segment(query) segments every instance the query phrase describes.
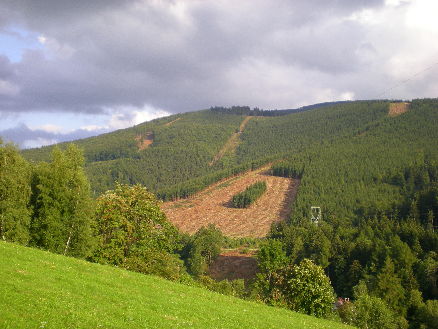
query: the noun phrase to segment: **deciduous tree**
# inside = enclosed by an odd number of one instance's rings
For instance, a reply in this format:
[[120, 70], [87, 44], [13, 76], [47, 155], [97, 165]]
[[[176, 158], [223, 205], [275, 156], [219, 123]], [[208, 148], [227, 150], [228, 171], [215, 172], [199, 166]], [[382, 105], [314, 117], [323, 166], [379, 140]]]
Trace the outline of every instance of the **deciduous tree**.
[[290, 265], [276, 271], [273, 275], [274, 288], [271, 293], [273, 301], [285, 304], [289, 308], [294, 311], [320, 317], [328, 314], [333, 307], [334, 300], [333, 289], [330, 284], [330, 280], [324, 273], [322, 267], [315, 265], [310, 259], [305, 259], [298, 265]]
[[30, 214], [29, 206], [30, 194], [30, 182], [31, 172], [30, 167], [26, 161], [19, 155], [16, 147], [11, 144], [2, 145], [2, 142], [0, 138], [0, 232], [2, 240], [6, 242], [14, 242], [22, 244], [27, 244], [29, 240]]
[[175, 241], [178, 231], [176, 227], [168, 221], [160, 207], [160, 203], [150, 191], [140, 185], [131, 186], [118, 184], [117, 189], [108, 191], [104, 195], [97, 199], [97, 206], [93, 222], [94, 234], [96, 241], [96, 246], [92, 259], [99, 263], [119, 266], [145, 273], [151, 273], [170, 278], [176, 278], [183, 266], [177, 263], [176, 259], [171, 255], [175, 246]]
[[51, 163], [40, 163], [37, 167], [33, 185], [35, 205], [32, 226], [33, 244], [56, 253], [81, 257], [88, 257], [92, 246], [90, 223], [92, 207], [90, 197], [90, 189], [88, 181], [83, 171], [84, 159], [80, 150], [75, 145], [71, 144], [64, 153], [57, 147], [53, 150]]

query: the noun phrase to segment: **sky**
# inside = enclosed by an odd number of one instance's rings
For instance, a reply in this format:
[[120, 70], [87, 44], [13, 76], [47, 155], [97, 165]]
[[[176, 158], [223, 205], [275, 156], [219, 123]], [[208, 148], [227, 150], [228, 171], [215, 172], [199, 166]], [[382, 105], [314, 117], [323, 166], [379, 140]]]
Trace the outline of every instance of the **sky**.
[[159, 117], [218, 106], [244, 105], [268, 110], [297, 108], [317, 103], [341, 100], [438, 98], [438, 0], [339, 0], [335, 1], [317, 0], [187, 1], [105, 0], [0, 0], [0, 135], [3, 141], [11, 141], [22, 148], [38, 147], [54, 143], [84, 138], [132, 126]]

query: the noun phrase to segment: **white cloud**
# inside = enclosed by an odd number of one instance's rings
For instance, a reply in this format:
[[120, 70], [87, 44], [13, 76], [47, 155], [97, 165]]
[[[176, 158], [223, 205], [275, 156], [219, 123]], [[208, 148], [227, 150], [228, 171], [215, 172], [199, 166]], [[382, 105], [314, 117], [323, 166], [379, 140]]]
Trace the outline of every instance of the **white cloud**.
[[121, 129], [129, 127], [148, 121], [161, 117], [170, 115], [170, 113], [166, 111], [159, 109], [155, 109], [147, 105], [145, 105], [141, 110], [131, 107], [119, 109], [116, 113], [112, 115], [107, 128], [111, 130], [117, 129]]
[[27, 140], [22, 143], [22, 148], [33, 148], [45, 146], [54, 144], [58, 143], [58, 140], [56, 139], [49, 139], [41, 138], [41, 137], [34, 140]]
[[43, 125], [35, 126], [29, 125], [28, 127], [29, 129], [34, 131], [37, 130], [42, 130], [46, 132], [56, 133], [60, 133], [63, 131], [63, 127], [61, 126], [50, 124], [45, 124]]
[[44, 36], [46, 35], [42, 35], [38, 37], [38, 41], [43, 45], [45, 50], [46, 50], [48, 55], [51, 59], [55, 58], [61, 60], [67, 60], [71, 58], [75, 51], [69, 44], [65, 43], [61, 45], [56, 39], [57, 38], [50, 37]]
[[355, 98], [354, 92], [345, 92], [340, 95], [339, 100], [343, 101], [354, 100]]
[[135, 125], [158, 118], [168, 116], [172, 113], [162, 110], [155, 110], [151, 112], [150, 110], [144, 110], [142, 111], [134, 111], [134, 119], [133, 121], [134, 125]]
[[408, 27], [419, 28], [423, 30], [427, 33], [434, 32], [438, 32], [437, 16], [438, 14], [438, 2], [434, 0], [419, 0], [412, 2], [410, 9], [406, 13], [406, 23]]
[[92, 131], [103, 129], [105, 128], [103, 127], [102, 127], [95, 125], [90, 125], [86, 126], [80, 127], [81, 130]]

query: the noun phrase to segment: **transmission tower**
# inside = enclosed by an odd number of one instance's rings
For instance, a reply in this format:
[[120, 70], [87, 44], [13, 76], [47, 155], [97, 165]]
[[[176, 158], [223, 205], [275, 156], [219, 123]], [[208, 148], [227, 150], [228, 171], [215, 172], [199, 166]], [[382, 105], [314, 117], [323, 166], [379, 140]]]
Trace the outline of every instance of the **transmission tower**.
[[321, 220], [321, 210], [319, 206], [311, 206], [311, 223], [318, 225]]

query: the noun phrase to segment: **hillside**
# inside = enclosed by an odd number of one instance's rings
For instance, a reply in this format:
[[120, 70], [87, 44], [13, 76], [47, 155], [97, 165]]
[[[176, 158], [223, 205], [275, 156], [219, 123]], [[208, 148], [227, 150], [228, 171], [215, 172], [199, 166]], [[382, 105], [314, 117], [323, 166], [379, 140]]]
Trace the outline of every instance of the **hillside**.
[[[230, 176], [237, 170], [246, 170], [282, 157], [285, 153], [298, 152], [314, 144], [353, 133], [383, 118], [389, 111], [388, 102], [348, 102], [289, 114], [277, 117], [254, 117], [241, 128], [242, 123], [247, 119], [247, 115], [232, 115], [209, 110], [180, 114], [144, 123], [134, 127], [74, 142], [83, 150], [86, 161], [85, 169], [95, 196], [115, 187], [115, 182], [132, 184], [140, 183], [155, 192], [172, 190], [176, 185], [193, 180], [199, 180], [203, 177], [221, 174], [221, 178]], [[52, 146], [37, 149], [23, 150], [22, 154], [26, 159], [36, 161], [50, 161]], [[198, 191], [213, 182], [209, 181], [201, 187], [195, 187]], [[226, 147], [233, 135], [235, 136], [231, 147]], [[68, 143], [64, 143], [59, 146], [64, 149]]]
[[[296, 174], [303, 175], [291, 219], [296, 222], [309, 217], [310, 206], [321, 206], [326, 220], [333, 216], [346, 218], [350, 221], [357, 221], [359, 216], [373, 206], [382, 205], [386, 208], [401, 197], [401, 188], [388, 182], [388, 177], [414, 163], [431, 161], [437, 157], [438, 139], [436, 100], [415, 100], [411, 103], [392, 103], [381, 101], [362, 101], [342, 103], [284, 115], [279, 117], [264, 117], [226, 114], [236, 112], [235, 108], [221, 111], [207, 110], [171, 116], [112, 133], [75, 142], [83, 149], [87, 161], [85, 168], [95, 197], [108, 189], [114, 189], [116, 181], [129, 184], [141, 183], [163, 200], [168, 201], [195, 196], [194, 200], [180, 201], [164, 205], [168, 216], [185, 231], [193, 232], [199, 227], [213, 221], [228, 234], [238, 236], [261, 236], [267, 232], [268, 220], [262, 223], [254, 212], [257, 207], [243, 211], [224, 206], [234, 191], [245, 188], [244, 184], [229, 192], [220, 193], [215, 197], [204, 198], [204, 205], [200, 203], [198, 194], [212, 193], [217, 183], [275, 161], [283, 161], [281, 166], [292, 166]], [[261, 207], [272, 206], [271, 217], [274, 222], [284, 218], [287, 222], [292, 205], [276, 206], [280, 201], [275, 197]], [[32, 160], [49, 159], [52, 147], [23, 151], [23, 155]], [[257, 225], [253, 225], [250, 231], [244, 217], [256, 217]], [[296, 198], [290, 194], [291, 201]]]
[[[206, 226], [210, 223], [214, 223], [225, 235], [237, 237], [264, 237], [268, 232], [272, 222], [283, 220], [288, 221], [292, 210], [292, 205], [296, 196], [300, 181], [296, 179], [277, 177], [270, 175], [270, 165], [236, 176], [212, 185], [205, 190], [187, 199], [164, 203], [162, 208], [169, 220], [179, 227], [181, 231], [193, 234], [202, 226]], [[268, 191], [256, 203], [247, 209], [234, 208], [232, 201], [233, 195], [242, 191], [256, 181], [267, 181]]]
[[328, 321], [257, 303], [250, 302], [211, 292], [201, 288], [192, 287], [112, 267], [94, 264], [12, 244], [0, 243], [0, 274], [2, 278], [0, 284], [2, 295], [0, 302], [0, 328], [89, 328], [93, 327], [112, 328], [169, 328], [180, 327], [215, 328], [346, 328], [343, 324]]
[[[108, 188], [118, 180], [131, 184], [140, 182], [155, 193], [168, 217], [181, 231], [192, 233], [181, 235], [182, 248], [176, 252], [192, 275], [209, 274], [216, 278], [251, 278], [255, 272], [253, 259], [227, 250], [213, 263], [223, 244], [238, 247], [233, 242], [250, 243], [250, 239], [232, 240], [222, 235], [241, 237], [264, 237], [257, 255], [258, 279], [251, 291], [268, 304], [287, 305], [299, 311], [293, 285], [283, 285], [299, 266], [319, 268], [322, 280], [329, 276], [335, 294], [353, 299], [345, 313], [338, 312], [344, 322], [366, 328], [369, 322], [380, 328], [437, 328], [438, 292], [437, 286], [438, 256], [438, 99], [419, 99], [409, 103], [376, 101], [344, 103], [281, 116], [242, 116], [244, 108], [218, 108], [172, 117], [144, 125], [142, 132], [127, 130], [118, 132], [120, 140], [129, 135], [136, 155], [131, 157], [122, 152], [115, 152], [120, 145], [116, 137], [106, 136], [108, 152], [116, 158], [103, 161], [88, 157], [85, 169], [94, 189]], [[264, 194], [246, 210], [233, 202], [232, 197], [259, 182]], [[312, 207], [320, 210], [321, 217], [318, 225], [312, 224]], [[31, 177], [25, 162], [20, 168], [21, 178]], [[12, 194], [25, 212], [30, 210], [17, 194]], [[10, 184], [25, 194], [30, 191], [12, 180]], [[76, 148], [71, 145], [70, 158], [79, 159]], [[47, 183], [59, 184], [62, 173]], [[239, 272], [246, 267], [249, 271], [236, 277], [231, 271]], [[44, 163], [36, 169], [47, 169], [55, 166]], [[11, 207], [11, 217], [22, 214]], [[58, 150], [55, 154], [62, 160], [62, 155]], [[45, 186], [32, 187], [37, 190]], [[208, 223], [215, 223], [218, 229]]]

